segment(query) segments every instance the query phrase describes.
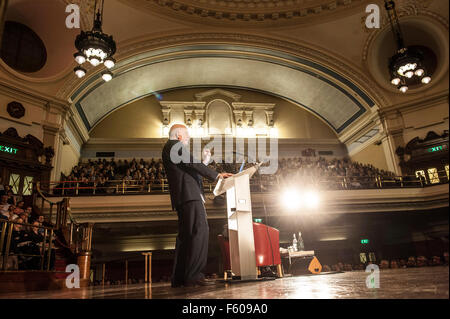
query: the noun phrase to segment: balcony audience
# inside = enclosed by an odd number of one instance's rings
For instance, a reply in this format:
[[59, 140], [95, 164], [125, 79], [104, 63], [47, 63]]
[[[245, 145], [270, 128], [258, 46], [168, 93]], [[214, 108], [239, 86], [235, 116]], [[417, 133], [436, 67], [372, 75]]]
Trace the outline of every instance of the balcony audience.
[[11, 204], [8, 203], [8, 197], [7, 195], [3, 195], [1, 196], [0, 207], [0, 213], [8, 218], [9, 218], [9, 214], [8, 212], [11, 205]]
[[[100, 194], [131, 191], [138, 192], [161, 191], [166, 178], [161, 159], [152, 158], [149, 160], [137, 159], [127, 160], [101, 159], [93, 160], [89, 159], [85, 162], [80, 162], [74, 167], [68, 176], [62, 176], [62, 182], [54, 188], [54, 194], [61, 194], [64, 187], [64, 194], [70, 195], [79, 194], [93, 194], [95, 184], [95, 193]], [[255, 175], [264, 189], [268, 188], [279, 183], [286, 183], [299, 182], [320, 187], [324, 189], [350, 189], [373, 188], [377, 186], [375, 177], [394, 178], [393, 173], [378, 169], [372, 166], [354, 162], [347, 158], [328, 160], [322, 157], [296, 157], [294, 158], [284, 158], [279, 160], [277, 173], [270, 175]], [[227, 171], [237, 173], [242, 163], [217, 163], [213, 161], [208, 165], [219, 172]], [[253, 164], [245, 163], [246, 168]]]
[[14, 205], [10, 205], [8, 209], [8, 216], [7, 216], [9, 221], [13, 221], [19, 217], [15, 212], [16, 208]]

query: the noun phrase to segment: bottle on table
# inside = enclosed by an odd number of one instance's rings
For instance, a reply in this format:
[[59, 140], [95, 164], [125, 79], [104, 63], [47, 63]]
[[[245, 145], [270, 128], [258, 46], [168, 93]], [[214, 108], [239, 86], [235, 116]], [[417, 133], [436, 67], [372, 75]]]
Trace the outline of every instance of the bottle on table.
[[294, 251], [298, 251], [297, 242], [298, 244], [296, 237], [295, 232], [293, 235], [293, 241], [292, 243]]
[[299, 232], [298, 235], [298, 242], [297, 240], [298, 249], [299, 251], [303, 251], [304, 249], [304, 243], [303, 239], [301, 235], [301, 232]]

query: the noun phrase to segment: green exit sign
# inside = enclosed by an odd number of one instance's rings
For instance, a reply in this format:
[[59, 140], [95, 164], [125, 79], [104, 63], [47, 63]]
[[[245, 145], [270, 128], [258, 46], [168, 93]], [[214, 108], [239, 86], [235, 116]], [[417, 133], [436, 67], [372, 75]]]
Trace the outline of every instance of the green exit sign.
[[436, 152], [441, 151], [445, 148], [442, 146], [437, 146], [429, 148], [426, 150], [429, 152]]
[[0, 151], [3, 152], [11, 154], [16, 154], [18, 150], [18, 149], [10, 147], [11, 146], [0, 145]]
[[369, 240], [367, 239], [361, 239], [361, 244], [368, 244], [369, 242]]
[[262, 219], [255, 218], [254, 221], [254, 222], [259, 223], [263, 222], [262, 221]]

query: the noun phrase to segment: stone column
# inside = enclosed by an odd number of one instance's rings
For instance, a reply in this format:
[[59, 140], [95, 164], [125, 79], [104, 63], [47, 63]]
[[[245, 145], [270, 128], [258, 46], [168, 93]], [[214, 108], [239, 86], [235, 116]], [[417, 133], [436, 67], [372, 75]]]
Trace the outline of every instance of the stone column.
[[380, 123], [383, 128], [384, 133], [381, 139], [382, 145], [386, 158], [387, 165], [389, 170], [393, 172], [397, 175], [401, 175], [407, 172], [402, 172], [400, 164], [400, 160], [396, 154], [396, 151], [399, 146], [404, 147], [405, 145], [403, 137], [403, 133], [404, 127], [403, 119], [400, 112], [393, 112], [386, 114], [380, 114]]
[[152, 282], [151, 275], [151, 264], [152, 252], [145, 252], [141, 254], [144, 255], [145, 261], [145, 283], [150, 283]]
[[77, 258], [77, 263], [79, 267], [80, 271], [80, 287], [85, 287], [89, 286], [90, 276], [91, 251], [85, 251], [81, 253], [80, 253]]

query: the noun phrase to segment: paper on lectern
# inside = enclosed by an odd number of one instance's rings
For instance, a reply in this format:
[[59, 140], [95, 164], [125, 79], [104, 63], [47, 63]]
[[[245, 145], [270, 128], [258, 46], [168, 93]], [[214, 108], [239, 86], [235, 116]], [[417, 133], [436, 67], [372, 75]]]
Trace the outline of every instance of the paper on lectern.
[[262, 163], [259, 163], [249, 168], [226, 179], [220, 178], [213, 192], [214, 195], [217, 196], [225, 192], [234, 186], [234, 181], [235, 177], [238, 177], [246, 174], [250, 175], [249, 176], [250, 179], [257, 170], [258, 170]]

